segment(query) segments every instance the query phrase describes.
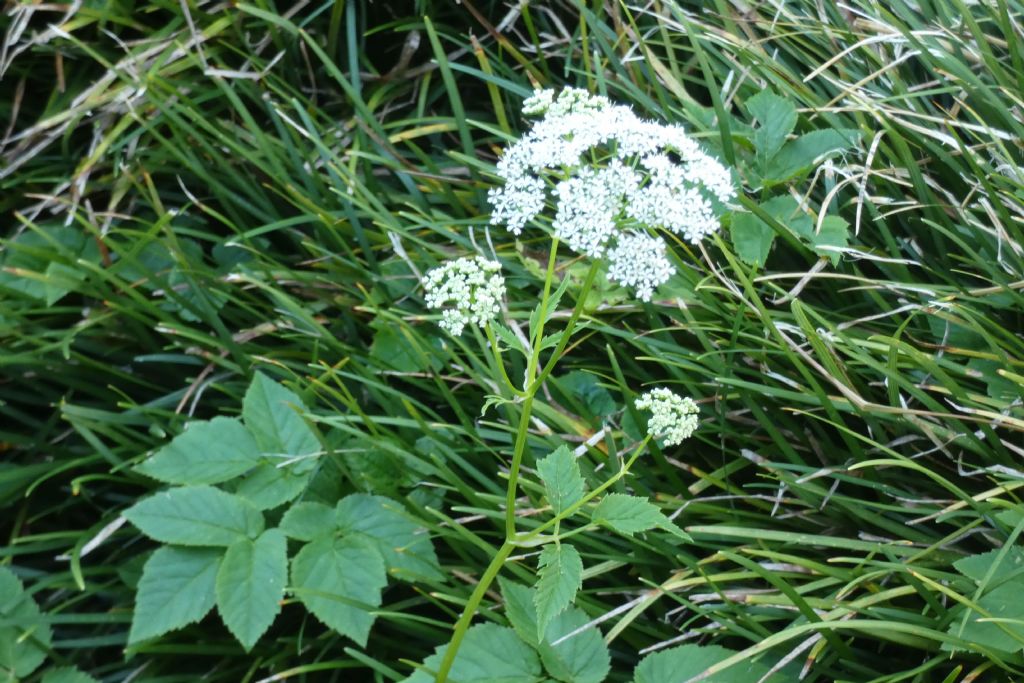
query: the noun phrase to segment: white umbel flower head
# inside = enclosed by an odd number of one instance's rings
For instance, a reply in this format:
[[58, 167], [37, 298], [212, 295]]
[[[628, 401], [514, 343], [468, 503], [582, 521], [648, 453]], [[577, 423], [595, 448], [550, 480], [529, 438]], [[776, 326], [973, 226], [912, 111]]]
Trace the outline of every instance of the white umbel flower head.
[[493, 209], [490, 223], [505, 226], [517, 236], [552, 203], [556, 207], [551, 225], [555, 235], [573, 250], [593, 258], [609, 258], [609, 279], [635, 288], [640, 298], [650, 300], [653, 289], [673, 275], [663, 239], [649, 235], [650, 230], [667, 230], [695, 244], [719, 228], [718, 212], [736, 195], [730, 172], [689, 137], [681, 126], [641, 119], [629, 108], [581, 89], [567, 88], [558, 93], [552, 90], [538, 91], [524, 102], [523, 113], [540, 117], [523, 137], [508, 147], [496, 167], [504, 183], [487, 193]]
[[505, 293], [504, 279], [500, 272], [500, 264], [477, 256], [460, 258], [446, 263], [429, 271], [423, 281], [426, 294], [426, 303], [429, 308], [442, 309], [442, 318], [439, 325], [454, 336], [460, 336], [466, 324], [474, 324], [482, 327], [497, 316], [500, 310], [500, 302]]
[[684, 398], [665, 388], [656, 388], [640, 396], [635, 403], [637, 409], [652, 411], [652, 416], [648, 423], [648, 433], [657, 438], [665, 437], [664, 443], [669, 446], [678, 445], [691, 436], [698, 426], [698, 408], [692, 398]]

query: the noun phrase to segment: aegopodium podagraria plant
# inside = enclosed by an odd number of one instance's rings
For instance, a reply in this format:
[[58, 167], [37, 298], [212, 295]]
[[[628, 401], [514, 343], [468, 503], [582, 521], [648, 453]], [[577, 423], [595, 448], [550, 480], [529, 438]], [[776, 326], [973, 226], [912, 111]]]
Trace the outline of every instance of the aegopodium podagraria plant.
[[[488, 191], [493, 210], [490, 223], [505, 226], [517, 236], [539, 217], [549, 221], [555, 239], [567, 243], [570, 249], [595, 259], [609, 259], [608, 279], [635, 290], [639, 299], [649, 302], [656, 287], [668, 280], [674, 272], [661, 237], [650, 235], [650, 230], [666, 230], [695, 243], [719, 228], [718, 215], [736, 194], [729, 170], [702, 150], [681, 126], [641, 119], [631, 109], [579, 89], [567, 88], [556, 96], [551, 89], [538, 92], [524, 103], [523, 113], [542, 116], [522, 138], [507, 148], [496, 169], [504, 184]], [[550, 198], [555, 202], [553, 220], [543, 214]]]
[[[697, 404], [664, 388], [655, 388], [636, 399], [635, 408], [650, 411], [646, 437], [609, 457], [603, 480], [587, 483], [578, 461], [588, 445], [572, 450], [563, 444], [534, 463], [538, 483], [527, 490], [543, 492], [547, 512], [519, 522], [517, 504], [534, 400], [570, 342], [601, 264], [607, 258], [609, 279], [634, 289], [639, 299], [650, 300], [654, 289], [674, 273], [664, 240], [650, 231], [661, 228], [695, 241], [718, 228], [717, 212], [735, 193], [727, 169], [699, 149], [680, 127], [641, 120], [627, 108], [577, 89], [566, 89], [556, 96], [552, 91], [539, 92], [525, 102], [524, 113], [544, 115], [523, 138], [509, 147], [497, 167], [505, 185], [489, 192], [494, 211], [492, 222], [505, 224], [517, 236], [530, 224], [553, 233], [540, 301], [530, 316], [528, 335], [516, 334], [499, 319], [504, 288], [499, 263], [479, 257], [459, 258], [430, 271], [424, 279], [427, 307], [441, 309], [440, 327], [457, 336], [470, 324], [484, 331], [498, 392], [486, 403], [518, 405], [518, 419], [509, 468], [504, 511], [505, 539], [480, 577], [457, 622], [449, 645], [438, 649], [408, 681], [414, 683], [470, 677], [478, 652], [462, 664], [456, 656], [484, 597], [513, 552], [538, 550], [536, 583], [532, 592], [531, 641], [545, 642], [574, 601], [583, 577], [583, 560], [570, 538], [601, 526], [627, 536], [659, 528], [687, 542], [690, 538], [647, 499], [608, 489], [625, 478], [652, 439], [662, 439], [664, 447], [677, 447], [698, 428]], [[546, 336], [545, 329], [571, 281], [567, 276], [555, 287], [559, 242], [593, 259], [563, 330]], [[503, 354], [510, 350], [526, 357], [526, 374], [520, 385], [510, 379]], [[603, 645], [594, 668], [606, 671], [611, 664]], [[522, 609], [508, 618], [522, 631]], [[547, 225], [549, 196], [555, 199], [553, 219]], [[553, 347], [545, 363], [540, 357]], [[530, 507], [545, 505], [538, 499]]]

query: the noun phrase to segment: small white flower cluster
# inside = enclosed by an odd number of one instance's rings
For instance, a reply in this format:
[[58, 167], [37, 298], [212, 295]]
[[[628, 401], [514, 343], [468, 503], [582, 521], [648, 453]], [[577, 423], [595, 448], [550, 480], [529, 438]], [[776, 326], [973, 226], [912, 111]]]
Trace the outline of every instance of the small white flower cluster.
[[466, 324], [474, 324], [482, 327], [500, 313], [500, 302], [505, 293], [504, 279], [500, 272], [500, 263], [477, 256], [460, 258], [446, 263], [429, 271], [423, 280], [427, 307], [443, 310], [439, 325], [455, 336], [460, 336]]
[[524, 137], [508, 148], [496, 167], [505, 185], [490, 190], [489, 197], [493, 209], [491, 222], [519, 235], [527, 223], [543, 211], [550, 186], [557, 205], [553, 226], [556, 236], [578, 252], [594, 258], [608, 257], [610, 280], [635, 289], [642, 300], [650, 300], [654, 288], [666, 281], [674, 271], [666, 256], [665, 241], [646, 234], [646, 229], [665, 229], [695, 243], [718, 228], [715, 203], [724, 204], [736, 195], [728, 169], [707, 154], [679, 127], [640, 119], [630, 109], [580, 89], [568, 88], [556, 95], [553, 90], [538, 91], [524, 102], [523, 113], [542, 116]]
[[635, 403], [637, 409], [650, 410], [653, 414], [648, 423], [648, 431], [653, 437], [665, 437], [665, 445], [677, 445], [691, 436], [698, 426], [698, 408], [692, 398], [683, 398], [666, 388], [656, 388], [640, 396]]

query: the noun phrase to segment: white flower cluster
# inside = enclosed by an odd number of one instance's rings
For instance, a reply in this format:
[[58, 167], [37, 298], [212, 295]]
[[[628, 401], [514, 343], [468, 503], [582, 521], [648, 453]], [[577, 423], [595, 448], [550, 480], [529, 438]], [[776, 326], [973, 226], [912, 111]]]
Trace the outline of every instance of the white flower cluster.
[[488, 192], [493, 210], [491, 224], [504, 225], [517, 236], [544, 209], [550, 187], [557, 206], [553, 226], [556, 235], [574, 250], [593, 258], [608, 257], [610, 280], [635, 289], [642, 300], [650, 300], [654, 288], [666, 281], [674, 271], [667, 258], [664, 240], [646, 235], [646, 229], [664, 229], [695, 242], [718, 229], [717, 207], [736, 196], [729, 170], [702, 151], [680, 126], [639, 119], [629, 108], [579, 89], [567, 88], [556, 96], [553, 90], [538, 91], [524, 102], [523, 113], [542, 116], [525, 136], [508, 148], [496, 167], [505, 184]]
[[505, 293], [504, 279], [500, 272], [500, 263], [477, 256], [460, 258], [446, 263], [429, 271], [423, 281], [426, 294], [426, 303], [429, 308], [443, 309], [440, 326], [455, 336], [460, 336], [466, 324], [474, 324], [481, 327], [497, 316], [500, 310], [500, 302]]
[[648, 431], [653, 437], [665, 437], [665, 445], [677, 445], [691, 436], [698, 426], [698, 407], [690, 397], [683, 398], [666, 388], [656, 388], [640, 396], [635, 403], [637, 409], [652, 411], [652, 416], [648, 423]]

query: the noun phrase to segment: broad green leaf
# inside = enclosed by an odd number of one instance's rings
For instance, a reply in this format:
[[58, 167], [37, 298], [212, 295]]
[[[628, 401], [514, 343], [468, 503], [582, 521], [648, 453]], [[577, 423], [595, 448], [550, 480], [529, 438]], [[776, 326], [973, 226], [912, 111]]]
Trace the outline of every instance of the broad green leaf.
[[782, 147], [787, 137], [793, 130], [797, 121], [796, 108], [791, 102], [767, 90], [763, 90], [747, 100], [747, 111], [760, 124], [755, 128], [753, 141], [758, 165], [764, 176], [764, 169], [768, 169], [768, 163]]
[[413, 373], [423, 371], [431, 367], [433, 357], [428, 349], [417, 349], [400, 329], [385, 323], [374, 334], [374, 340], [370, 347], [370, 357], [380, 360], [383, 366], [405, 373]]
[[213, 606], [215, 601], [215, 580], [222, 556], [221, 549], [162, 547], [152, 553], [143, 568], [142, 576], [138, 584], [134, 611], [128, 639], [129, 644], [152, 638], [201, 620]]
[[411, 520], [400, 503], [384, 497], [365, 494], [352, 494], [338, 502], [336, 513], [337, 526], [342, 534], [357, 534], [367, 537], [377, 544], [390, 574], [400, 579], [410, 581], [422, 579], [443, 579], [431, 539], [422, 526]]
[[216, 604], [222, 619], [229, 630], [248, 652], [273, 622], [280, 609], [287, 577], [286, 537], [279, 529], [269, 529], [254, 541], [247, 539], [239, 540], [228, 548], [216, 577]]
[[733, 245], [738, 256], [747, 264], [760, 267], [765, 264], [775, 237], [775, 231], [766, 223], [752, 213], [746, 212], [738, 212], [733, 215], [730, 231]]
[[81, 671], [74, 667], [59, 667], [61, 668], [50, 669], [45, 672], [41, 683], [98, 683], [96, 678]]
[[384, 562], [375, 544], [363, 538], [355, 537], [342, 538], [322, 537], [304, 546], [292, 560], [291, 574], [294, 593], [307, 608], [324, 624], [365, 647], [375, 616], [371, 611], [381, 604], [381, 591], [388, 581]]
[[[634, 670], [634, 683], [681, 683], [699, 675], [708, 668], [734, 655], [735, 651], [717, 646], [685, 645], [647, 655]], [[702, 683], [752, 683], [760, 680], [769, 672], [770, 667], [759, 663], [741, 662], [720, 673], [701, 679]], [[785, 679], [781, 674], [775, 674], [765, 683], [783, 683]]]
[[570, 607], [553, 619], [547, 627], [543, 638], [539, 640], [536, 612], [534, 601], [537, 591], [499, 578], [507, 618], [519, 637], [538, 650], [545, 668], [550, 676], [567, 683], [600, 683], [608, 675], [610, 668], [610, 655], [599, 630], [594, 627], [578, 633], [556, 645], [552, 645], [564, 636], [577, 630], [589, 622], [589, 617], [581, 609]]
[[216, 417], [209, 421], [196, 421], [189, 424], [184, 432], [135, 468], [139, 473], [167, 483], [191, 485], [220, 483], [244, 474], [259, 463], [259, 447], [249, 432], [237, 418]]
[[282, 517], [279, 527], [288, 537], [303, 541], [311, 541], [324, 536], [330, 535], [336, 531], [335, 509], [321, 503], [309, 502], [300, 502], [291, 506]]
[[258, 371], [243, 398], [243, 420], [264, 454], [283, 456], [309, 455], [320, 451], [320, 445], [315, 435], [300, 414], [304, 408], [301, 399], [294, 393]]
[[859, 139], [859, 132], [853, 129], [823, 129], [802, 135], [786, 143], [782, 148], [770, 161], [764, 174], [765, 180], [771, 183], [778, 183], [789, 179], [828, 156], [840, 151], [853, 147]]
[[646, 499], [625, 494], [612, 493], [605, 496], [592, 512], [592, 518], [595, 523], [607, 526], [622, 534], [628, 535], [656, 528], [660, 528], [686, 540], [690, 540], [689, 536], [668, 519], [656, 506]]
[[277, 466], [271, 462], [262, 462], [238, 483], [235, 493], [250, 502], [259, 509], [266, 510], [275, 508], [298, 497], [306, 487], [311, 476], [311, 471], [299, 472], [295, 466]]
[[848, 243], [848, 223], [840, 217], [831, 215], [823, 218], [820, 230], [816, 231], [814, 222], [808, 217], [804, 220], [790, 222], [786, 225], [813, 249], [820, 256], [828, 257], [835, 266], [838, 262], [841, 256], [840, 252], [828, 247], [834, 247], [845, 248]]
[[563, 543], [543, 546], [538, 563], [539, 569], [534, 602], [537, 612], [538, 634], [543, 634], [552, 619], [566, 609], [572, 602], [582, 583], [583, 564], [579, 552], [571, 545]]
[[961, 559], [953, 563], [955, 568], [961, 573], [979, 583], [983, 581], [995, 562], [999, 560], [987, 584], [991, 588], [1007, 580], [1024, 575], [1024, 550], [1012, 546], [1004, 552], [1001, 548]]
[[576, 459], [566, 446], [562, 445], [537, 463], [537, 470], [545, 487], [545, 493], [554, 513], [560, 513], [581, 499], [584, 491], [584, 482]]
[[175, 488], [161, 492], [143, 500], [124, 511], [123, 515], [146, 535], [157, 541], [170, 544], [190, 546], [228, 546], [242, 538], [256, 538], [264, 529], [264, 520], [260, 511], [244, 499], [209, 486]]
[[[45, 660], [47, 652], [52, 642], [52, 633], [49, 625], [41, 622], [41, 610], [29, 594], [25, 592], [21, 581], [9, 568], [0, 566], [0, 619], [12, 625], [0, 627], [0, 675], [15, 678], [27, 677]], [[19, 622], [24, 622], [25, 626], [19, 626]]]
[[[541, 675], [541, 667], [536, 653], [516, 635], [512, 629], [492, 624], [479, 624], [468, 629], [449, 673], [449, 680], [460, 683], [536, 683]], [[403, 683], [433, 683], [434, 679], [448, 646], [443, 645], [424, 661], [422, 667], [406, 679]]]
[[559, 378], [557, 382], [560, 389], [569, 393], [582, 403], [585, 410], [595, 417], [603, 418], [617, 411], [618, 407], [609, 391], [599, 383], [599, 378], [590, 372], [582, 371], [573, 371]]
[[[964, 608], [953, 611], [955, 616], [947, 632], [969, 642], [1008, 652], [1018, 652], [1024, 649], [1024, 602], [1020, 599], [1024, 590], [1024, 582], [1018, 579], [1004, 583], [989, 591], [976, 602], [985, 614], [971, 610], [965, 623], [963, 617]], [[988, 619], [998, 619], [998, 623]]]

